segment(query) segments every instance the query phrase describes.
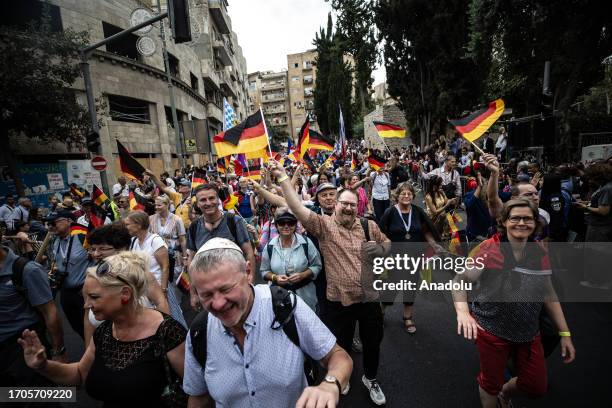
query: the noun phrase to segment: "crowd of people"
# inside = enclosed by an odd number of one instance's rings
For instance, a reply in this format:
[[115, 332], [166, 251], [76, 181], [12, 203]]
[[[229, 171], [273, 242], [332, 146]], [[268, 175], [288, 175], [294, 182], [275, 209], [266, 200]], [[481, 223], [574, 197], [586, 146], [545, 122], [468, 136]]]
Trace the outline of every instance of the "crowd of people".
[[[137, 181], [119, 176], [109, 201], [99, 206], [86, 191], [72, 190], [59, 199], [50, 197], [50, 211], [46, 216], [25, 197], [8, 197], [0, 209], [3, 236], [0, 256], [0, 386], [78, 385], [107, 406], [206, 406], [335, 407], [342, 396], [350, 393], [353, 358], [361, 354], [364, 366], [361, 381], [375, 405], [385, 405], [387, 398], [378, 379], [386, 303], [362, 284], [362, 265], [366, 258], [388, 256], [397, 243], [422, 243], [434, 253], [446, 253], [456, 232], [455, 217], [461, 214], [467, 219], [459, 235], [475, 254], [489, 254], [484, 267], [464, 274], [461, 278], [476, 282], [506, 269], [527, 277], [532, 270], [549, 279], [554, 272], [547, 250], [547, 242], [612, 242], [612, 161], [550, 165], [511, 156], [504, 129], [496, 141], [485, 135], [482, 154], [461, 138], [441, 136], [424, 149], [415, 146], [375, 152], [387, 162], [373, 168], [367, 150], [354, 140], [331, 160], [327, 151], [301, 163], [268, 160], [259, 181], [233, 174], [231, 167], [222, 175], [211, 166], [197, 171], [208, 176], [201, 185], [192, 185], [194, 168], [157, 175], [147, 169]], [[476, 341], [481, 365], [477, 378], [483, 407], [509, 406], [512, 396], [540, 397], [547, 391], [546, 358], [558, 347], [566, 364], [576, 358], [571, 333], [559, 300], [500, 303], [484, 289], [469, 302], [467, 292], [454, 292], [459, 334]], [[85, 352], [78, 362], [68, 362], [58, 304], [72, 329], [84, 340]], [[419, 335], [413, 308], [416, 298], [403, 299], [402, 323], [408, 336]], [[601, 290], [612, 289], [612, 275], [584, 276], [583, 286]], [[73, 233], [74, 224], [87, 227], [87, 234]], [[416, 281], [423, 277], [414, 273], [404, 278]]]

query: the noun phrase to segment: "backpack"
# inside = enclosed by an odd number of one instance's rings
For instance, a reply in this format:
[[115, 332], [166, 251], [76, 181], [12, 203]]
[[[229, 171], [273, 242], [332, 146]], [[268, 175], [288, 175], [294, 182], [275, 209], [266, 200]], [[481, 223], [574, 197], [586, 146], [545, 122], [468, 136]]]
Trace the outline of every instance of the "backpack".
[[368, 219], [364, 218], [360, 218], [360, 223], [364, 232], [366, 242], [370, 241], [369, 226]]
[[25, 298], [27, 290], [23, 285], [23, 274], [26, 266], [31, 260], [25, 257], [19, 256], [14, 262], [12, 266], [12, 272], [11, 279], [14, 286], [17, 292]]
[[[300, 348], [300, 341], [294, 314], [297, 303], [297, 296], [292, 292], [278, 286], [270, 286], [272, 306], [274, 314], [274, 319], [270, 329], [275, 330], [282, 329], [285, 334], [294, 345]], [[195, 317], [191, 324], [189, 333], [194, 357], [204, 370], [206, 366], [207, 354], [207, 336], [208, 312], [204, 310]], [[307, 379], [308, 385], [315, 385], [322, 374], [322, 368], [318, 362], [304, 352], [304, 373]]]
[[548, 225], [549, 229], [549, 237], [558, 242], [562, 242], [566, 240], [568, 228], [567, 229], [568, 220], [565, 219], [564, 210], [566, 203], [566, 199], [562, 193], [554, 193], [548, 196], [542, 198], [540, 206], [550, 214], [550, 221]]
[[[232, 237], [234, 242], [237, 243], [237, 230], [235, 216], [233, 213], [228, 213], [225, 214], [227, 222], [228, 228]], [[189, 225], [188, 234], [194, 244], [195, 244], [196, 240], [196, 231], [198, 223], [196, 220]]]
[[451, 179], [449, 183], [445, 185], [442, 185], [442, 190], [445, 194], [448, 199], [452, 199], [456, 197], [455, 190], [456, 192], [456, 187], [454, 183], [454, 180], [455, 170], [452, 170], [451, 177]]
[[[295, 284], [290, 284], [284, 287], [287, 289], [295, 292], [296, 291], [312, 282], [310, 279], [305, 279]], [[308, 242], [306, 242], [301, 244], [302, 249], [307, 260], [308, 262]], [[268, 244], [267, 247], [267, 252], [269, 260], [272, 258], [273, 246]]]

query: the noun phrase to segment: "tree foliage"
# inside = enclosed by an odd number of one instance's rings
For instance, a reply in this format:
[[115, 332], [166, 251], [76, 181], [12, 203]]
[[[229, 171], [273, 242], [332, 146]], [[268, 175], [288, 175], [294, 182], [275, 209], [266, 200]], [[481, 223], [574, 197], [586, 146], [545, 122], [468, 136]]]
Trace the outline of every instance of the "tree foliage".
[[465, 46], [468, 41], [468, 0], [443, 0], [435, 2], [424, 0], [379, 0], [375, 6], [375, 22], [379, 32], [379, 39], [384, 41], [384, 59], [387, 75], [388, 92], [398, 102], [398, 106], [405, 112], [407, 121], [420, 135], [422, 144], [427, 143], [427, 137], [434, 131], [444, 131], [449, 117], [455, 117], [481, 103], [487, 102], [480, 91], [479, 70], [474, 61], [465, 57]]
[[40, 23], [30, 23], [26, 29], [9, 26], [0, 27], [0, 51], [2, 55], [0, 62], [0, 97], [2, 101], [0, 117], [0, 137], [6, 138], [10, 133], [39, 138], [45, 141], [55, 140], [64, 141], [69, 137], [73, 140], [79, 140], [90, 127], [89, 117], [86, 109], [77, 103], [75, 92], [70, 88], [80, 74], [78, 62], [78, 50], [87, 43], [87, 33], [77, 33], [69, 29], [59, 32], [51, 31], [49, 17], [44, 15]]
[[314, 92], [314, 109], [320, 129], [325, 134], [339, 135], [339, 109], [341, 106], [347, 137], [352, 136], [352, 126], [353, 122], [351, 104], [352, 82], [352, 68], [344, 59], [344, 50], [339, 36], [334, 31], [330, 13], [326, 29], [321, 28], [313, 43], [316, 47], [317, 55], [316, 63], [317, 67], [317, 75]]
[[550, 90], [552, 94], [551, 102], [557, 126], [557, 137], [561, 139], [557, 145], [567, 151], [568, 144], [571, 144], [569, 124], [566, 119], [570, 107], [595, 84], [603, 78], [604, 72], [603, 60], [612, 53], [612, 21], [606, 6], [607, 2], [598, 0], [563, 0], [557, 1], [535, 0], [471, 0], [469, 7], [470, 23], [470, 36], [467, 49], [470, 56], [483, 71], [487, 96], [502, 95], [517, 116], [537, 114], [543, 111], [542, 102], [543, 69], [545, 61], [551, 61]]

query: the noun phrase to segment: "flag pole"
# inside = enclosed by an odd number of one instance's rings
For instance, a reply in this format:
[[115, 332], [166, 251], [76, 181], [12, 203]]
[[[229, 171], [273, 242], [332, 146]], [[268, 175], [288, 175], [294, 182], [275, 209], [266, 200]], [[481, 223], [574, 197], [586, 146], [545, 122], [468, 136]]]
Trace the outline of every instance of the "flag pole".
[[392, 156], [392, 152], [391, 151], [384, 140], [384, 137], [383, 139], [377, 131], [377, 134], [381, 140], [383, 144], [391, 156]]
[[264, 131], [265, 131], [268, 142], [268, 146], [270, 157], [271, 158], [273, 157], [271, 149], [271, 144], [270, 139], [267, 128], [265, 120], [265, 115], [264, 117], [262, 106], [260, 105], [259, 109], [261, 114], [264, 127]]
[[485, 153], [483, 150], [472, 141], [469, 140], [469, 139], [463, 138], [466, 140], [482, 155], [486, 154]]

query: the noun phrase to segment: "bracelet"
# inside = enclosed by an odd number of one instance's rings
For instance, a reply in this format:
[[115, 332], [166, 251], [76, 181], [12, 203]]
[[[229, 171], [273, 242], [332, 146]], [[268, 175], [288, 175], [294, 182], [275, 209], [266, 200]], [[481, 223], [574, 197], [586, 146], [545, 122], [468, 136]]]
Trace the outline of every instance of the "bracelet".
[[276, 181], [279, 183], [281, 183], [286, 180], [290, 178], [285, 174], [285, 175], [281, 177]]
[[276, 274], [272, 274], [271, 280], [273, 283], [277, 283], [278, 277]]
[[571, 332], [567, 331], [559, 331], [558, 334], [561, 337], [571, 337]]

